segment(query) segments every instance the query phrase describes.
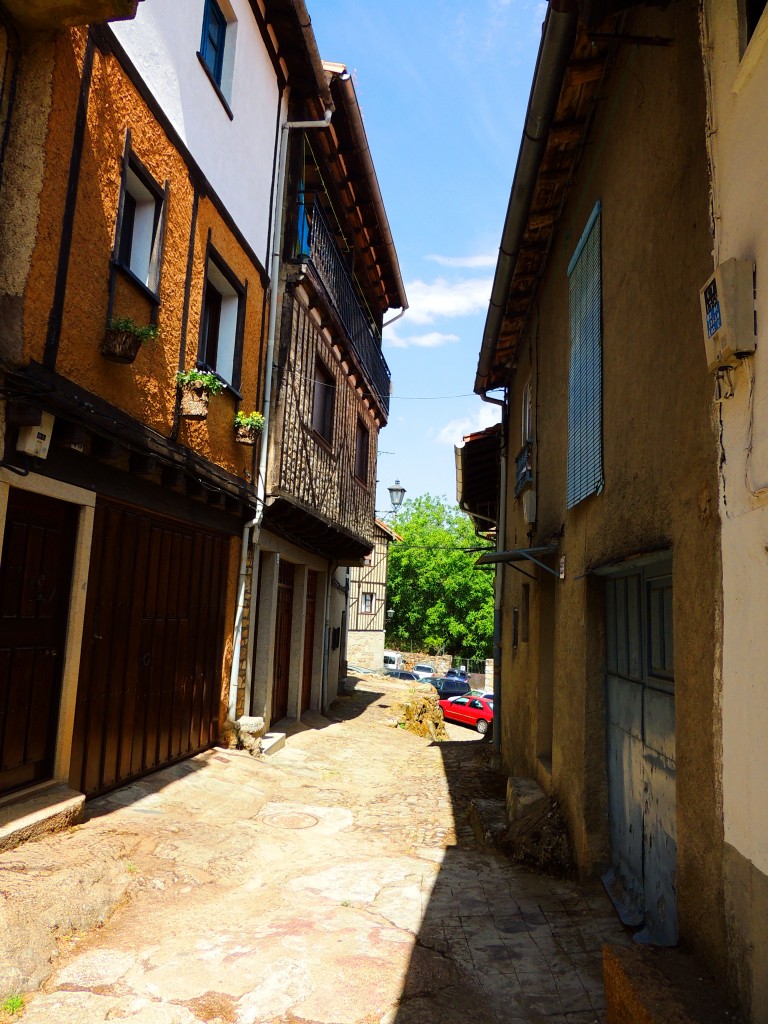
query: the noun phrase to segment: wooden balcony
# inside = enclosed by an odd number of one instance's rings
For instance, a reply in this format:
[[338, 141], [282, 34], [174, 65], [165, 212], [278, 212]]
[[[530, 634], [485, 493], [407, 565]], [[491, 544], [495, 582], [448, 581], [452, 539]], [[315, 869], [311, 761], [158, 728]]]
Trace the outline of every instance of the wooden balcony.
[[0, 0], [0, 9], [16, 24], [26, 30], [51, 32], [70, 26], [98, 23], [113, 20], [131, 19], [135, 16], [139, 0]]
[[299, 258], [308, 262], [313, 267], [329, 303], [343, 325], [356, 360], [370, 386], [373, 395], [386, 417], [389, 410], [390, 386], [390, 372], [381, 350], [381, 335], [372, 318], [361, 302], [353, 277], [337, 244], [327, 218], [319, 202], [315, 201], [311, 214], [311, 222], [306, 221], [302, 203], [299, 227]]

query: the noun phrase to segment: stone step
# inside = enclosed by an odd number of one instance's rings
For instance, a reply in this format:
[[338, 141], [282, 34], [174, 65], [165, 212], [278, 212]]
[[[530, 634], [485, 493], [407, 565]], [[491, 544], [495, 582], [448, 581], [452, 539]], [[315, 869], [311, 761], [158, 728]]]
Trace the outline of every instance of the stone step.
[[270, 755], [275, 753], [285, 746], [286, 737], [286, 733], [266, 732], [260, 739], [260, 750], [263, 755]]
[[48, 833], [61, 831], [82, 821], [85, 798], [84, 794], [71, 790], [66, 784], [50, 783], [31, 792], [8, 800], [0, 805], [0, 852], [8, 851], [27, 841]]

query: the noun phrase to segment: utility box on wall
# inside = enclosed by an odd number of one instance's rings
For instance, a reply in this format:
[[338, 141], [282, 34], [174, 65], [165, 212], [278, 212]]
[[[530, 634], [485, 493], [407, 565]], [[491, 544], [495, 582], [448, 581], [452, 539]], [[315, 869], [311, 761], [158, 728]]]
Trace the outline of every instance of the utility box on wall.
[[753, 262], [734, 258], [726, 261], [719, 266], [700, 291], [701, 308], [708, 368], [712, 373], [726, 366], [735, 366], [740, 357], [754, 352], [756, 344], [755, 301], [755, 270]]

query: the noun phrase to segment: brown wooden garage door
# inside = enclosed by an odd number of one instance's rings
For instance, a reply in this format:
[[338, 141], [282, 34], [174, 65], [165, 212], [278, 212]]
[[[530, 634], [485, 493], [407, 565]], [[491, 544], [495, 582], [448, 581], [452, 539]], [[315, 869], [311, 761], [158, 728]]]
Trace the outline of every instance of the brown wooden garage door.
[[229, 540], [224, 536], [113, 503], [99, 502], [96, 510], [73, 745], [71, 784], [91, 796], [206, 747], [217, 739], [220, 700]]

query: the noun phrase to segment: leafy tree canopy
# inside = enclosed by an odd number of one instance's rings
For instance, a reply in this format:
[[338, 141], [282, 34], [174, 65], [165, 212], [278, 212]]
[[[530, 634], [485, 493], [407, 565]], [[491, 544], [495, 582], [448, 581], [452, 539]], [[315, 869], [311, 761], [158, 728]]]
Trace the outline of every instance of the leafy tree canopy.
[[391, 521], [392, 528], [404, 539], [390, 545], [387, 593], [387, 605], [395, 614], [387, 626], [387, 644], [398, 649], [416, 649], [436, 653], [441, 650], [468, 658], [488, 658], [492, 653], [494, 592], [492, 571], [474, 568], [479, 553], [475, 550], [483, 543], [476, 536], [470, 519], [455, 506], [438, 497], [424, 495], [406, 501], [399, 512]]

